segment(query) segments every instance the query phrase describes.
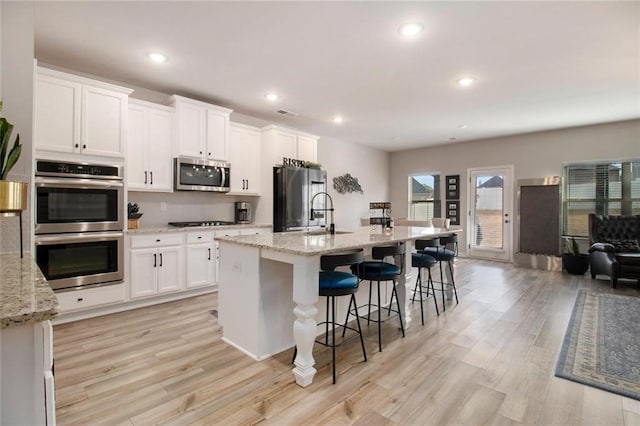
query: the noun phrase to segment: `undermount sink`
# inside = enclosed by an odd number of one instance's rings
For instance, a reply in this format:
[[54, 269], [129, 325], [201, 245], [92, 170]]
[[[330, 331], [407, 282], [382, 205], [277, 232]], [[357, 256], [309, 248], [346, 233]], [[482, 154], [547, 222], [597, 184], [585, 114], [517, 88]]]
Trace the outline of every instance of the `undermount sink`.
[[[305, 235], [313, 236], [320, 235], [330, 235], [329, 231], [324, 229], [318, 229], [320, 230], [305, 231]], [[334, 235], [343, 234], [349, 234], [353, 232], [351, 231], [346, 231], [336, 230]]]

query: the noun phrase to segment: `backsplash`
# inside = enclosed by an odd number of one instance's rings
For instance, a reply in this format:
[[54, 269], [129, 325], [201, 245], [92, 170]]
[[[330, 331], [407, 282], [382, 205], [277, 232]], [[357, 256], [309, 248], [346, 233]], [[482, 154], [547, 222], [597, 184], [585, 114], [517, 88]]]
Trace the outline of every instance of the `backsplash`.
[[[239, 201], [247, 201], [255, 204], [257, 200], [253, 197], [240, 197], [214, 193], [194, 192], [154, 193], [149, 192], [140, 192], [128, 191], [128, 203], [137, 203], [143, 215], [139, 221], [142, 228], [166, 226], [168, 222], [177, 221], [196, 221], [211, 220], [234, 221], [234, 202]], [[162, 211], [162, 203], [166, 203], [166, 210]]]

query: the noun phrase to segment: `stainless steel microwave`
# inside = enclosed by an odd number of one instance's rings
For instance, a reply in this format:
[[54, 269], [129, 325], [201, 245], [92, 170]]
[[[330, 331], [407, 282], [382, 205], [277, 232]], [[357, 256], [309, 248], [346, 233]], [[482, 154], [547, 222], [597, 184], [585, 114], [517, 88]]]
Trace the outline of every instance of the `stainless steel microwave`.
[[174, 163], [174, 189], [184, 191], [205, 191], [226, 192], [230, 192], [230, 164], [225, 162], [177, 157]]

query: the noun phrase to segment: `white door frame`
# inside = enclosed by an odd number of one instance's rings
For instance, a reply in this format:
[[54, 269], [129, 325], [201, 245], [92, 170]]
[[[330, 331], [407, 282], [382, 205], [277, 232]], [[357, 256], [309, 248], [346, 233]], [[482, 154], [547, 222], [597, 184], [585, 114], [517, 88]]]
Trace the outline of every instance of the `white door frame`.
[[[467, 253], [469, 257], [493, 260], [513, 262], [513, 240], [514, 196], [514, 165], [504, 165], [499, 166], [470, 168], [467, 169], [467, 180], [468, 184], [467, 191], [468, 204], [467, 225]], [[484, 173], [498, 175], [505, 174], [503, 190], [503, 208], [505, 215], [503, 218], [503, 249], [479, 248], [475, 248], [473, 244], [476, 233], [474, 228], [475, 202], [475, 182], [472, 182], [472, 175]]]

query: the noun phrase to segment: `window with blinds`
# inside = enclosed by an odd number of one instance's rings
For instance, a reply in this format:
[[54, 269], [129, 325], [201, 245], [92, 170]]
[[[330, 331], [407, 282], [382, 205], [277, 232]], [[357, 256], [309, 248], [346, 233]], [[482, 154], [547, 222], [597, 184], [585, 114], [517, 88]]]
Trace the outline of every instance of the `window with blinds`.
[[408, 218], [414, 220], [429, 220], [441, 217], [440, 177], [439, 174], [422, 174], [408, 177], [409, 193], [409, 199]]
[[566, 165], [564, 171], [563, 212], [563, 235], [578, 236], [589, 236], [588, 215], [592, 213], [610, 215], [635, 215], [640, 214], [640, 161], [623, 161], [614, 163]]

